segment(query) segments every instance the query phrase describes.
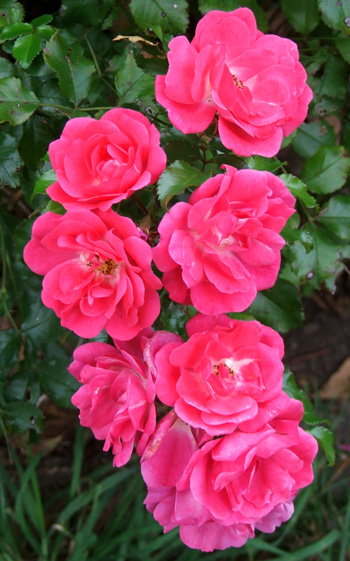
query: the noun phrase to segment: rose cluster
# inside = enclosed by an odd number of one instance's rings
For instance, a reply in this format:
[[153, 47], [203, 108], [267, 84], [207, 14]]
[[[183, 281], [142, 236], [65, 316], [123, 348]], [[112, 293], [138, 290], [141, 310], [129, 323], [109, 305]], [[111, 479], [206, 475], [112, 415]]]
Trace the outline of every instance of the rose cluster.
[[[115, 467], [127, 464], [134, 450], [141, 458], [141, 472], [148, 489], [145, 505], [166, 532], [178, 526], [184, 544], [205, 551], [243, 545], [256, 531], [271, 532], [293, 514], [293, 500], [299, 490], [312, 482], [312, 462], [318, 449], [315, 439], [300, 427], [304, 407], [282, 390], [284, 344], [278, 333], [256, 321], [232, 320], [226, 313], [245, 311], [260, 291], [275, 285], [284, 241], [280, 232], [294, 211], [294, 199], [281, 180], [269, 172], [223, 166], [225, 171], [209, 179], [194, 191], [187, 202], [176, 202], [158, 223], [159, 241], [152, 249], [144, 232], [130, 219], [113, 210], [113, 205], [133, 196], [139, 190], [156, 182], [166, 166], [166, 155], [160, 145], [160, 132], [140, 112], [121, 108], [110, 110], [98, 120], [89, 117], [70, 119], [59, 138], [49, 146], [49, 156], [58, 180], [48, 188], [48, 195], [64, 207], [65, 214], [43, 213], [34, 223], [32, 237], [24, 251], [24, 260], [33, 271], [43, 276], [42, 301], [56, 312], [62, 324], [84, 338], [95, 338], [105, 328], [110, 343], [90, 342], [77, 348], [69, 372], [82, 384], [71, 400], [80, 410], [80, 424], [91, 428], [96, 438], [104, 441], [103, 450], [112, 450]], [[183, 132], [202, 132], [218, 112], [221, 141], [239, 155], [258, 154], [270, 156], [278, 151], [282, 138], [303, 121], [311, 94], [293, 42], [258, 32], [252, 12], [244, 7], [233, 12], [210, 12], [199, 23], [192, 43], [182, 36], [170, 41], [169, 73], [156, 79], [156, 99], [168, 109], [170, 121]], [[178, 334], [151, 327], [160, 313], [159, 290], [163, 287], [174, 302], [195, 307], [197, 314], [186, 324], [186, 341]], [[152, 269], [152, 261], [163, 274], [161, 281]]]

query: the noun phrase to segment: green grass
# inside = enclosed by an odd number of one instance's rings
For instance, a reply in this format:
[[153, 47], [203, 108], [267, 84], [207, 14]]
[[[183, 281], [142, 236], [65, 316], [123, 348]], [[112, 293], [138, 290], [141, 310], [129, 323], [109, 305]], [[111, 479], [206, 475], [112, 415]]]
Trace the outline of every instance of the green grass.
[[[28, 465], [23, 467], [15, 451], [11, 449], [13, 464], [11, 475], [0, 465], [0, 561], [188, 561], [202, 560], [273, 561], [349, 561], [350, 505], [350, 475], [343, 471], [327, 467], [323, 455], [315, 462], [315, 482], [299, 494], [295, 502], [295, 513], [291, 520], [271, 535], [260, 533], [243, 548], [216, 552], [208, 554], [186, 548], [179, 539], [177, 529], [163, 536], [162, 530], [143, 506], [145, 490], [139, 471], [136, 458], [130, 465], [122, 469], [115, 469], [110, 465], [102, 465], [87, 475], [82, 477], [82, 467], [84, 460], [84, 430], [79, 426], [75, 437], [71, 484], [44, 501], [37, 472], [45, 452], [33, 457], [28, 454]], [[336, 469], [341, 465], [339, 460]]]

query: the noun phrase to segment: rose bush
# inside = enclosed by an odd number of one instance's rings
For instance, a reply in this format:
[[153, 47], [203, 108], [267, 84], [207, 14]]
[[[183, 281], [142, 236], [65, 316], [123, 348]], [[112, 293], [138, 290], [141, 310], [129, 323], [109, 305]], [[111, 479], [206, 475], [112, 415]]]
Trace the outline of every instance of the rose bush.
[[81, 209], [61, 215], [48, 212], [40, 216], [33, 225], [32, 236], [24, 251], [24, 258], [27, 265], [37, 274], [44, 275], [42, 295], [43, 304], [54, 310], [63, 325], [83, 337], [89, 338], [98, 335], [104, 327], [112, 337], [121, 340], [133, 339], [144, 327], [149, 327], [159, 314], [160, 304], [157, 290], [161, 288], [161, 283], [151, 270], [151, 248], [141, 236], [143, 234], [129, 218], [120, 216], [111, 210], [107, 211], [92, 211]]
[[108, 111], [98, 120], [88, 117], [74, 118], [67, 122], [60, 138], [49, 145], [49, 153], [51, 164], [57, 175], [57, 181], [48, 188], [47, 192], [53, 200], [60, 202], [67, 209], [74, 209], [84, 207], [89, 209], [98, 208], [105, 210], [131, 195], [136, 191], [156, 181], [166, 167], [166, 156], [160, 145], [160, 135], [155, 126], [140, 112], [129, 109], [116, 108]]
[[211, 11], [202, 18], [197, 25], [195, 35], [191, 44], [185, 36], [178, 36], [170, 41], [168, 54], [169, 68], [167, 74], [156, 78], [156, 100], [168, 110], [169, 118], [175, 127], [184, 133], [204, 132], [218, 112], [218, 128], [222, 143], [237, 154], [243, 156], [258, 154], [269, 157], [276, 155], [280, 148], [283, 136], [287, 136], [299, 126], [305, 119], [312, 92], [306, 83], [306, 73], [300, 62], [297, 45], [291, 40], [273, 35], [264, 35], [257, 29], [254, 14], [247, 8], [240, 8], [231, 12]]
[[[257, 431], [247, 433], [237, 430], [231, 434], [206, 442], [201, 435], [175, 417], [165, 418], [147, 447], [141, 461], [142, 474], [148, 488], [148, 494], [145, 501], [146, 507], [164, 527], [165, 533], [176, 526], [180, 526], [180, 537], [187, 546], [207, 552], [232, 546], [239, 547], [250, 537], [254, 537], [254, 529], [270, 532], [290, 517], [293, 511], [292, 501], [300, 489], [310, 484], [313, 479], [312, 463], [317, 451], [316, 440], [298, 426], [303, 414], [302, 403], [289, 399], [288, 405], [283, 412]], [[178, 460], [169, 468], [169, 458], [170, 454]]]
[[160, 240], [153, 250], [153, 257], [157, 267], [164, 273], [162, 281], [172, 300], [184, 304], [192, 304], [199, 311], [206, 314], [217, 314], [223, 312], [241, 312], [251, 304], [258, 291], [272, 287], [276, 280], [280, 265], [280, 252], [285, 243], [279, 233], [292, 213], [295, 200], [282, 181], [271, 173], [246, 169], [238, 170], [231, 166], [225, 166], [227, 174], [219, 174], [209, 179], [193, 192], [188, 203], [180, 202], [172, 206], [159, 225]]
[[98, 440], [105, 440], [103, 451], [111, 449], [114, 455], [114, 465], [120, 467], [129, 461], [133, 450], [134, 443], [137, 443], [136, 452], [141, 455], [150, 436], [154, 431], [156, 422], [156, 415], [154, 401], [155, 395], [152, 377], [143, 359], [142, 347], [145, 333], [128, 344], [115, 341], [115, 347], [108, 344], [95, 342], [82, 345], [76, 349], [73, 356], [74, 360], [69, 368], [70, 372], [82, 385], [72, 398], [72, 403], [80, 409], [80, 424], [91, 429]]
[[169, 406], [174, 406], [177, 416], [192, 427], [203, 429], [212, 436], [232, 433], [238, 427], [244, 431], [257, 430], [286, 407], [289, 401], [282, 389], [283, 357], [284, 347], [282, 338], [274, 330], [255, 321], [246, 322], [232, 319], [224, 315], [213, 317], [198, 314], [186, 324], [190, 337], [188, 341], [181, 344], [181, 339], [165, 332], [157, 332], [147, 344], [151, 352], [151, 367], [155, 374], [156, 393], [161, 401]]

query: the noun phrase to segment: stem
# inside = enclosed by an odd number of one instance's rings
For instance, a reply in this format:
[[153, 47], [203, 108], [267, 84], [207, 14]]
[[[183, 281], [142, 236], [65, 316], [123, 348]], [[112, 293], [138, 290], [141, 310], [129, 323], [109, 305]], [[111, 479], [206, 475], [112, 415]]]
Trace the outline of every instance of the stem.
[[88, 46], [99, 77], [115, 95], [117, 95], [117, 91], [116, 90], [105, 78], [101, 70], [96, 56], [92, 46], [88, 38], [87, 34], [84, 35], [86, 36], [84, 36]]
[[132, 197], [135, 201], [140, 207], [146, 215], [148, 215], [150, 214], [146, 207], [142, 204], [136, 196], [135, 194], [132, 194]]
[[44, 103], [42, 103], [37, 106], [40, 107], [51, 107], [56, 109], [65, 113], [70, 113], [76, 109], [80, 111], [85, 111], [87, 112], [92, 111], [109, 110], [113, 108], [113, 106], [101, 107], [86, 107], [82, 108], [78, 107], [76, 108], [72, 107], [68, 107], [54, 104]]
[[84, 37], [87, 43], [91, 54], [98, 74], [101, 78], [102, 75], [98, 62], [97, 58], [90, 42], [87, 36], [87, 34], [86, 33]]

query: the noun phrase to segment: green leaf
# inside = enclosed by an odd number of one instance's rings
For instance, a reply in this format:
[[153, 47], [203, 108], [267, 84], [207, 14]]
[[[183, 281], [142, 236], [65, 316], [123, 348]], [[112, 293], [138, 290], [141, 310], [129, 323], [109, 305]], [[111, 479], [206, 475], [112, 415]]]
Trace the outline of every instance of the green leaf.
[[206, 14], [208, 12], [212, 10], [232, 11], [238, 8], [243, 7], [247, 7], [251, 9], [256, 17], [257, 23], [259, 29], [264, 32], [268, 31], [268, 21], [265, 12], [261, 7], [256, 0], [199, 0], [198, 7], [202, 14]]
[[75, 23], [89, 26], [98, 25], [101, 23], [108, 13], [116, 4], [115, 0], [105, 0], [101, 1], [97, 0], [63, 0], [61, 4], [60, 14], [64, 23], [67, 24]]
[[132, 52], [128, 52], [124, 62], [116, 74], [115, 80], [115, 84], [119, 97], [119, 105], [137, 103], [141, 103], [146, 104], [154, 101], [154, 86], [155, 78], [147, 74], [137, 66]]
[[196, 161], [200, 160], [201, 156], [199, 147], [194, 144], [178, 140], [180, 141], [172, 141], [162, 145], [167, 155], [168, 162], [173, 162], [180, 159], [186, 153], [186, 160]]
[[305, 224], [305, 231], [313, 238], [313, 247], [311, 251], [307, 251], [306, 246], [297, 241], [291, 246], [284, 249], [283, 253], [288, 261], [284, 266], [280, 274], [280, 278], [287, 280], [297, 286], [302, 285], [304, 294], [309, 296], [313, 290], [320, 289], [323, 283], [329, 291], [333, 291], [335, 287], [335, 280], [338, 273], [344, 269], [344, 265], [343, 260], [350, 257], [350, 247], [348, 243], [344, 242], [337, 237], [333, 235], [330, 229], [326, 228], [320, 219], [322, 215], [317, 218], [318, 224], [312, 223]]
[[0, 330], [0, 354], [1, 358], [0, 365], [0, 373], [5, 376], [9, 373], [12, 367], [16, 364], [21, 345], [21, 340], [17, 332], [13, 329]]
[[321, 426], [317, 426], [307, 430], [312, 436], [314, 436], [325, 453], [328, 461], [328, 465], [330, 466], [334, 465], [335, 461], [335, 454], [333, 436], [332, 432], [328, 429]]
[[40, 26], [45, 25], [49, 23], [53, 20], [53, 15], [49, 14], [45, 14], [43, 15], [38, 17], [32, 20], [31, 24], [32, 26], [37, 28]]
[[8, 60], [3, 58], [0, 58], [0, 79], [1, 79], [13, 76], [15, 72], [15, 68], [13, 64]]
[[322, 97], [326, 96], [333, 98], [345, 99], [346, 91], [346, 80], [348, 73], [348, 66], [342, 58], [335, 56], [331, 56], [327, 62], [324, 71], [317, 88], [314, 88], [317, 94]]
[[3, 16], [5, 16], [7, 21], [10, 25], [15, 24], [22, 22], [24, 15], [24, 9], [21, 3], [16, 0], [1, 0], [0, 4], [0, 8]]
[[292, 143], [294, 150], [305, 159], [310, 158], [318, 149], [322, 145], [334, 145], [336, 141], [334, 130], [327, 121], [321, 119], [316, 122], [302, 124], [298, 129]]
[[42, 419], [43, 415], [41, 410], [34, 404], [24, 401], [12, 401], [14, 402], [7, 403], [4, 410], [5, 423], [8, 431], [13, 432], [23, 432], [29, 429], [33, 429], [38, 433], [40, 433], [42, 429]]
[[301, 303], [298, 292], [294, 286], [282, 279], [278, 279], [273, 288], [258, 293], [252, 305], [248, 308], [247, 313], [251, 314], [259, 321], [271, 327], [280, 332], [286, 332], [293, 328], [302, 324], [303, 318], [301, 307]]
[[18, 125], [26, 121], [35, 110], [40, 103], [35, 94], [24, 87], [19, 79], [12, 77], [0, 79], [0, 122], [8, 121], [13, 126]]
[[3, 185], [7, 185], [11, 187], [17, 187], [20, 181], [19, 174], [17, 173], [22, 164], [22, 160], [18, 151], [18, 144], [17, 139], [8, 134], [0, 133], [0, 183]]
[[17, 23], [5, 26], [0, 33], [0, 44], [6, 40], [10, 40], [25, 34], [33, 32], [33, 26], [28, 23]]
[[[343, 106], [343, 102], [334, 98], [332, 99], [323, 98], [322, 100], [315, 104], [314, 109], [313, 107], [312, 113], [320, 117], [324, 118], [330, 115], [337, 113]], [[318, 99], [314, 99], [315, 102]]]
[[318, 220], [320, 222], [340, 238], [345, 241], [349, 242], [350, 238], [350, 195], [337, 195], [330, 199], [325, 208], [319, 215]]
[[41, 49], [41, 42], [40, 37], [38, 33], [31, 34], [19, 37], [16, 41], [13, 48], [13, 55], [21, 64], [23, 68], [27, 68], [31, 63], [34, 58], [38, 55]]
[[251, 169], [262, 171], [268, 171], [273, 173], [279, 169], [283, 164], [276, 158], [268, 158], [261, 156], [253, 156], [246, 159], [246, 166]]
[[303, 390], [299, 389], [296, 383], [295, 378], [291, 371], [287, 368], [283, 375], [283, 389], [291, 398], [299, 400], [303, 403], [304, 409], [303, 421], [309, 424], [319, 424], [322, 420], [315, 412], [312, 403]]
[[60, 322], [53, 311], [45, 307], [42, 303], [40, 299], [37, 300], [33, 301], [29, 309], [23, 322], [21, 331], [24, 337], [31, 340], [36, 346], [48, 341], [57, 339], [62, 334], [66, 331], [60, 326]]
[[162, 33], [177, 35], [185, 33], [188, 23], [187, 4], [186, 0], [131, 0], [130, 7], [131, 12], [138, 26], [146, 33], [151, 28], [162, 40]]
[[291, 246], [297, 241], [301, 243], [304, 247], [307, 253], [313, 248], [313, 240], [310, 234], [304, 230], [298, 228], [294, 228], [290, 226], [291, 219], [289, 219], [287, 224], [281, 232], [281, 235], [286, 242], [290, 245], [288, 247], [287, 244], [283, 250], [283, 256], [288, 259], [288, 252]]
[[48, 211], [63, 215], [66, 211], [64, 207], [59, 203], [55, 201], [51, 200], [50, 200], [44, 210], [46, 212]]
[[341, 146], [321, 146], [313, 156], [305, 162], [301, 174], [301, 179], [306, 183], [309, 190], [315, 193], [326, 194], [333, 192], [339, 189], [344, 185], [350, 166], [350, 159], [345, 156], [345, 149]]
[[322, 18], [326, 24], [330, 27], [334, 29], [343, 31], [345, 34], [350, 35], [350, 0], [343, 0], [339, 1], [333, 0], [318, 0], [319, 9], [320, 9]]
[[346, 37], [341, 34], [341, 35], [336, 38], [335, 43], [336, 47], [343, 58], [349, 65], [350, 63], [350, 42], [349, 38]]
[[332, 292], [335, 287], [335, 278], [339, 271], [343, 270], [344, 266], [342, 259], [350, 257], [350, 244], [339, 242], [338, 238], [332, 240], [329, 230], [325, 228], [321, 225], [317, 227], [316, 224], [308, 223], [305, 228], [312, 236], [314, 240], [314, 248], [310, 254], [314, 260], [313, 269], [314, 273], [313, 281], [315, 288], [319, 288], [321, 283], [324, 282], [327, 288]]
[[92, 76], [95, 72], [95, 67], [93, 62], [84, 57], [82, 47], [77, 43], [69, 45], [65, 38], [57, 31], [43, 49], [45, 60], [48, 66], [57, 72], [58, 76], [60, 89], [63, 95], [70, 101], [76, 105], [83, 99], [88, 96]]
[[7, 382], [6, 386], [4, 389], [4, 396], [6, 401], [8, 402], [16, 400], [26, 400], [26, 392], [30, 378], [30, 372], [27, 370], [21, 371], [11, 375]]
[[172, 197], [180, 194], [188, 187], [199, 186], [210, 177], [210, 174], [206, 174], [200, 171], [186, 162], [182, 161], [175, 161], [174, 163], [167, 167], [159, 179], [157, 192], [163, 207], [165, 208]]
[[40, 25], [37, 29], [37, 33], [42, 37], [47, 40], [51, 39], [55, 32], [55, 30], [52, 26], [44, 25]]
[[34, 187], [33, 195], [34, 194], [44, 194], [49, 186], [57, 180], [56, 174], [54, 170], [48, 170], [38, 179]]
[[168, 64], [166, 58], [164, 58], [164, 52], [157, 46], [137, 43], [132, 45], [132, 50], [137, 66], [143, 70], [148, 74], [155, 76], [162, 74], [166, 74], [168, 68]]
[[285, 184], [294, 197], [303, 202], [308, 208], [312, 208], [317, 206], [316, 199], [307, 192], [307, 188], [305, 184], [298, 178], [290, 174], [283, 174], [278, 177], [285, 183]]
[[46, 154], [49, 143], [56, 138], [51, 128], [51, 122], [39, 115], [34, 115], [23, 125], [23, 135], [20, 144], [20, 153], [27, 167], [36, 170], [42, 157]]
[[80, 386], [75, 377], [70, 374], [67, 369], [70, 362], [67, 356], [66, 360], [57, 358], [40, 364], [37, 373], [40, 384], [44, 392], [60, 407], [72, 408], [71, 399], [73, 394], [77, 391]]
[[320, 19], [317, 0], [293, 0], [293, 3], [289, 0], [281, 0], [281, 6], [284, 14], [293, 27], [300, 33], [303, 35], [308, 35], [319, 23]]

